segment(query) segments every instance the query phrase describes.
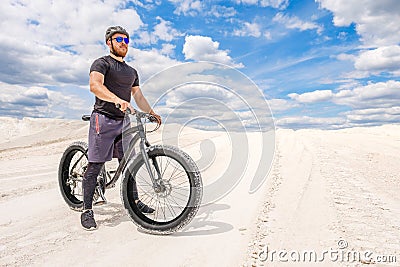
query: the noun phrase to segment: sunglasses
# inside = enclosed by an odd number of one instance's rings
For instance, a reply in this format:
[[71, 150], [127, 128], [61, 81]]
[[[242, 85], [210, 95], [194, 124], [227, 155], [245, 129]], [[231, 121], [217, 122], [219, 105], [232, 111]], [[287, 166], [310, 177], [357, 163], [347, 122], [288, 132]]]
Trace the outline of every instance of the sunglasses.
[[124, 44], [129, 44], [129, 38], [125, 38], [118, 36], [120, 37], [113, 38], [111, 39], [118, 41], [116, 42], [121, 43], [123, 41], [126, 43]]

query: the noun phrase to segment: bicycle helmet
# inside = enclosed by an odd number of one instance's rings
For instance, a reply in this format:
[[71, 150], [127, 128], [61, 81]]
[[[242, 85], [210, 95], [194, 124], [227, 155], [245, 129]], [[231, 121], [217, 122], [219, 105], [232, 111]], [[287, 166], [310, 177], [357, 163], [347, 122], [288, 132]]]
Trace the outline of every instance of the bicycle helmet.
[[105, 40], [107, 43], [107, 40], [111, 38], [114, 34], [118, 33], [125, 34], [129, 39], [129, 34], [123, 27], [119, 26], [110, 26], [106, 31], [105, 36]]

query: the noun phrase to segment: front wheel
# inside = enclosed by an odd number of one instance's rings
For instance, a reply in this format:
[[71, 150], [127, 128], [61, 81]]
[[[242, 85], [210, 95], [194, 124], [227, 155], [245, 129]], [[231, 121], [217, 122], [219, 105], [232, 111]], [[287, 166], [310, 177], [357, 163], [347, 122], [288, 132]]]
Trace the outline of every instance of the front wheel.
[[[200, 173], [195, 163], [188, 154], [174, 147], [157, 145], [153, 146], [148, 149], [148, 154], [151, 171], [155, 177], [161, 176], [158, 187], [154, 188], [148, 171], [145, 164], [141, 153], [137, 154], [135, 158], [129, 163], [124, 173], [121, 185], [121, 195], [122, 201], [127, 212], [130, 217], [137, 226], [146, 233], [162, 235], [174, 233], [190, 223], [196, 214], [201, 203], [202, 195], [202, 182]], [[148, 214], [142, 213], [136, 204], [137, 199], [154, 209], [154, 213]]]

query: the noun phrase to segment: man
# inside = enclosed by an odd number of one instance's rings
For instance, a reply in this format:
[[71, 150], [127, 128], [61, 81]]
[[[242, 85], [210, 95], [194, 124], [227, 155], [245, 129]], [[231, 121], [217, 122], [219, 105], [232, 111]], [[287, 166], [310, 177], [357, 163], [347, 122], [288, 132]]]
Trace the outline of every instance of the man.
[[[119, 160], [123, 157], [122, 152], [122, 141], [114, 142], [116, 138], [122, 133], [124, 113], [127, 109], [131, 109], [130, 101], [132, 95], [137, 105], [142, 111], [150, 113], [156, 118], [158, 123], [161, 124], [161, 117], [154, 112], [146, 99], [143, 95], [139, 86], [139, 80], [138, 75], [135, 69], [127, 65], [123, 59], [128, 51], [129, 35], [127, 31], [120, 26], [113, 26], [106, 29], [105, 39], [106, 43], [110, 50], [110, 54], [97, 59], [93, 63], [90, 69], [90, 90], [95, 96], [95, 105], [90, 119], [88, 159], [89, 163], [83, 179], [83, 189], [84, 201], [83, 212], [81, 216], [81, 221], [82, 227], [86, 230], [93, 230], [97, 228], [92, 208], [92, 201], [98, 176], [105, 162], [111, 160], [113, 156], [117, 156]], [[136, 195], [134, 196], [136, 204], [141, 211], [145, 213], [151, 213], [155, 210], [141, 202]]]

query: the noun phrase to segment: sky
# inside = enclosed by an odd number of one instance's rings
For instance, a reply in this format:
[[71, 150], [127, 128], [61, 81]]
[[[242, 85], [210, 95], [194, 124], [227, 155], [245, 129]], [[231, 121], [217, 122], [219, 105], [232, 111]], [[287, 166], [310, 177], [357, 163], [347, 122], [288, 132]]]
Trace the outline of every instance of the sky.
[[[107, 26], [120, 25], [128, 30], [131, 40], [126, 62], [138, 70], [143, 93], [164, 118], [180, 103], [193, 103], [193, 109], [201, 109], [200, 105], [207, 105], [206, 98], [219, 101], [217, 105], [208, 106], [215, 113], [203, 113], [212, 118], [224, 102], [228, 102], [233, 97], [221, 98], [227, 85], [215, 86], [193, 86], [185, 90], [176, 90], [161, 101], [176, 75], [194, 77], [192, 73], [184, 73], [182, 65], [200, 62], [213, 62], [234, 69], [228, 83], [236, 96], [251, 96], [257, 104], [264, 103], [266, 112], [271, 111], [276, 127], [297, 129], [306, 128], [334, 129], [358, 126], [372, 126], [400, 122], [400, 0], [242, 0], [220, 1], [174, 0], [163, 1], [144, 0], [140, 1], [102, 0], [71, 1], [63, 0], [4, 0], [0, 9], [2, 33], [0, 37], [0, 117], [41, 117], [79, 119], [82, 114], [90, 112], [95, 100], [88, 87], [90, 65], [96, 58], [109, 54], [103, 38]], [[153, 78], [163, 71], [167, 73], [159, 90], [147, 86]], [[220, 117], [226, 124], [230, 120], [239, 120], [234, 116], [225, 116], [221, 107]], [[246, 85], [255, 84], [261, 94], [253, 93]], [[244, 85], [239, 82], [234, 87], [236, 74], [248, 83]], [[239, 104], [236, 110], [242, 120], [245, 113]], [[201, 94], [203, 101], [191, 102]], [[214, 76], [223, 76], [223, 72], [214, 72]]]

